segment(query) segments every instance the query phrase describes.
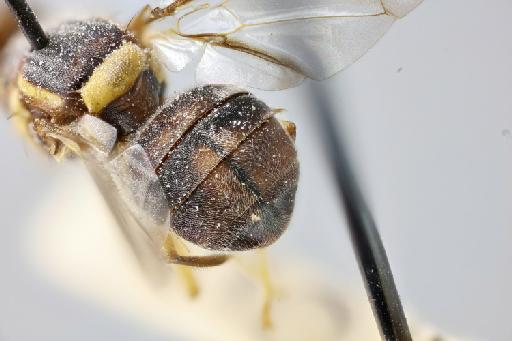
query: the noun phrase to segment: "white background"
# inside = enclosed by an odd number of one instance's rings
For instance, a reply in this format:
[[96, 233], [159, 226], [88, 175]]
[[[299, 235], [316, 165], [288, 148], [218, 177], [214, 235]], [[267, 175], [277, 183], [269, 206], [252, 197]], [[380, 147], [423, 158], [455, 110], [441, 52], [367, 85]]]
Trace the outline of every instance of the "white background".
[[[399, 23], [364, 57], [352, 67], [324, 83], [340, 112], [340, 127], [345, 133], [357, 168], [383, 238], [405, 308], [425, 320], [453, 334], [484, 340], [510, 340], [512, 336], [508, 303], [512, 304], [511, 242], [512, 238], [512, 139], [509, 132], [512, 127], [512, 61], [511, 22], [512, 2], [505, 0], [483, 1], [471, 0], [427, 1]], [[79, 299], [63, 293], [34, 274], [20, 250], [27, 220], [63, 176], [81, 178], [81, 171], [47, 162], [22, 143], [7, 120], [0, 120], [1, 185], [0, 198], [1, 234], [0, 246], [0, 340], [61, 340], [164, 339], [136, 324], [120, 327], [121, 321], [98, 308], [86, 305]], [[289, 109], [288, 117], [296, 122], [298, 127], [297, 147], [300, 155], [302, 171], [295, 216], [289, 232], [277, 248], [293, 253], [311, 256], [319, 263], [338, 272], [357, 290], [363, 290], [344, 224], [343, 215], [323, 157], [313, 119], [316, 110], [308, 100], [311, 82], [293, 90], [277, 93], [257, 93], [272, 105]], [[95, 9], [89, 3], [67, 2], [47, 5], [71, 11], [76, 7], [94, 13]], [[113, 9], [123, 4], [122, 12], [134, 7], [135, 2], [111, 1]], [[59, 214], [59, 203], [55, 201], [54, 214]], [[62, 200], [66, 202], [66, 191], [62, 191]], [[84, 207], [84, 214], [95, 214]]]

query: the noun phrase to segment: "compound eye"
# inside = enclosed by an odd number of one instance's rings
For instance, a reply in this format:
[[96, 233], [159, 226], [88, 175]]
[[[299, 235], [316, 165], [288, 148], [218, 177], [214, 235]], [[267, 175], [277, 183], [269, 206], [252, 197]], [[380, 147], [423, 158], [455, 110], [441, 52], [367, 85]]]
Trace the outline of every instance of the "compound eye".
[[100, 65], [95, 68], [90, 78], [83, 86], [80, 90], [81, 97], [89, 112], [93, 114], [99, 113], [103, 109], [110, 103], [122, 96], [132, 88], [139, 76], [146, 66], [146, 56], [143, 50], [135, 44], [131, 42], [126, 42], [108, 55]]

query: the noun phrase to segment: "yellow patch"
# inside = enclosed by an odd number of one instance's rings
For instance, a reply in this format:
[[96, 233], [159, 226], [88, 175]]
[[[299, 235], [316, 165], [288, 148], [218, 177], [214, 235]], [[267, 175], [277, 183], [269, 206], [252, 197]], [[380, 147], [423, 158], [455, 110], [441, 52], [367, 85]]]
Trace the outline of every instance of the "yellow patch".
[[251, 218], [252, 222], [255, 223], [261, 221], [261, 217], [258, 215], [254, 213], [252, 213]]
[[159, 83], [161, 83], [165, 82], [166, 78], [165, 76], [165, 72], [162, 66], [164, 64], [160, 62], [158, 57], [153, 53], [151, 54], [150, 63], [150, 67], [153, 72]]
[[295, 141], [296, 137], [296, 125], [292, 122], [290, 121], [280, 120], [281, 125], [285, 130], [286, 131], [293, 141]]
[[83, 100], [90, 113], [94, 114], [99, 112], [103, 109], [110, 103], [123, 95], [130, 90], [146, 66], [146, 56], [143, 50], [133, 43], [127, 42], [107, 56], [103, 62], [94, 71], [90, 78], [80, 91]]
[[30, 136], [28, 126], [31, 119], [31, 114], [25, 108], [20, 101], [19, 94], [17, 89], [13, 87], [9, 87], [9, 94], [8, 101], [9, 109], [12, 114], [12, 121], [17, 130], [21, 133], [23, 137], [27, 138], [29, 141], [33, 142], [33, 139], [29, 138]]
[[17, 80], [17, 86], [20, 91], [24, 97], [28, 100], [35, 106], [50, 112], [60, 110], [64, 105], [64, 99], [60, 96], [41, 87], [33, 84], [27, 80], [19, 73]]

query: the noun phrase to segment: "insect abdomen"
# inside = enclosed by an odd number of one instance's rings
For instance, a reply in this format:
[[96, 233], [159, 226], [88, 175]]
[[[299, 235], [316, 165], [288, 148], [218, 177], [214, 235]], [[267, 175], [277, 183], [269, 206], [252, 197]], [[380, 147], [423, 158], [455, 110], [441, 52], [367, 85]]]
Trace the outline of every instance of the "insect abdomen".
[[[234, 92], [223, 86], [195, 88], [188, 94], [179, 98], [156, 114], [140, 136], [140, 142], [152, 160], [170, 206], [172, 228], [184, 239], [206, 248], [217, 250], [244, 250], [266, 246], [274, 242], [286, 229], [292, 212], [299, 170], [293, 141], [273, 115], [271, 109], [253, 96], [243, 92]], [[205, 112], [203, 106], [197, 106], [192, 115], [188, 112], [189, 125], [167, 150], [163, 153], [161, 149], [156, 150], [149, 141], [165, 135], [169, 137], [169, 131], [156, 123], [178, 118], [184, 113], [179, 110], [166, 110], [166, 108], [184, 108], [179, 102], [188, 100], [186, 96], [200, 98], [216, 98], [217, 102]]]
[[186, 239], [210, 249], [245, 250], [269, 245], [279, 238], [287, 226], [293, 209], [299, 171], [293, 144], [276, 119], [271, 118], [246, 139], [235, 151], [212, 170], [201, 184], [194, 190], [183, 204], [178, 208], [173, 217], [174, 227], [180, 229], [179, 234]]

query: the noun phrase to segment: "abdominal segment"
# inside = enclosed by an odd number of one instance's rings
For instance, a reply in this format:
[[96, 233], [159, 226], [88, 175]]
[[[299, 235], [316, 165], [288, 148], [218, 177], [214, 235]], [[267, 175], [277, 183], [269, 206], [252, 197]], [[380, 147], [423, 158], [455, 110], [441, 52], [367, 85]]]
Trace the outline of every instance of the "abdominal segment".
[[210, 249], [244, 250], [267, 246], [277, 240], [288, 224], [293, 209], [299, 171], [293, 144], [276, 119], [272, 118], [249, 137], [228, 157], [221, 162], [191, 194], [174, 214], [172, 220], [175, 228], [179, 228], [182, 237]]
[[[155, 144], [148, 143], [148, 135], [158, 139], [158, 128], [167, 136], [173, 135], [155, 123], [163, 118], [153, 117], [154, 125], [151, 129], [151, 121], [139, 137], [142, 146], [152, 146], [145, 149], [154, 164], [156, 172], [168, 201], [171, 213], [171, 228], [184, 239], [205, 248], [215, 250], [246, 250], [270, 245], [285, 231], [292, 213], [299, 172], [293, 140], [274, 116], [272, 110], [262, 102], [245, 92], [230, 93], [206, 112], [194, 111], [194, 123], [188, 126], [179, 137], [174, 136], [174, 143], [163, 153], [161, 149], [153, 153]], [[202, 93], [217, 91], [209, 86], [191, 90], [193, 97], [202, 98]], [[183, 114], [181, 110], [171, 111], [163, 109], [160, 115], [166, 115], [168, 120]], [[178, 102], [187, 96], [181, 96], [168, 106], [182, 109]], [[228, 92], [219, 85], [220, 91]]]

